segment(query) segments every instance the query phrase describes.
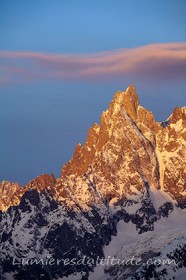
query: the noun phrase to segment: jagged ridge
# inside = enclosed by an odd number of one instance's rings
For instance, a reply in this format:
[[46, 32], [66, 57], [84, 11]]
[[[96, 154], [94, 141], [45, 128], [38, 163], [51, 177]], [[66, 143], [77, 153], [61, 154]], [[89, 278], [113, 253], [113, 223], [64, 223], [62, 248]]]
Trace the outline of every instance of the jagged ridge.
[[[153, 231], [156, 223], [163, 218], [168, 217], [177, 207], [186, 208], [185, 180], [186, 176], [185, 172], [186, 112], [185, 108], [176, 108], [166, 123], [157, 123], [152, 113], [140, 105], [135, 88], [132, 84], [125, 92], [117, 91], [108, 109], [101, 116], [100, 125], [94, 124], [90, 129], [84, 146], [78, 144], [72, 158], [62, 169], [61, 178], [56, 178], [52, 175], [41, 175], [23, 187], [16, 183], [3, 181], [0, 186], [0, 200], [2, 235], [3, 269], [5, 273], [14, 272], [16, 277], [29, 280], [31, 267], [20, 268], [11, 266], [13, 256], [17, 255], [31, 258], [35, 256], [45, 256], [49, 254], [55, 257], [80, 258], [84, 255], [91, 257], [104, 256], [103, 247], [110, 242], [111, 236], [117, 234], [117, 223], [122, 220], [126, 223], [130, 222], [135, 225], [136, 231], [140, 234], [149, 231]], [[75, 266], [52, 267], [50, 273], [57, 278], [79, 271], [85, 273], [87, 278], [91, 267]], [[36, 266], [32, 272], [34, 278], [38, 274], [44, 275], [42, 279], [51, 279], [45, 269]]]
[[[40, 191], [47, 187], [58, 201], [62, 200], [69, 196], [69, 190], [67, 191], [65, 185], [70, 184], [79, 184], [73, 181], [83, 180], [88, 186], [88, 182], [85, 178], [84, 174], [88, 172], [92, 178], [97, 174], [105, 180], [104, 184], [109, 185], [108, 196], [113, 195], [109, 194], [113, 184], [118, 176], [118, 169], [122, 170], [122, 181], [124, 181], [126, 186], [138, 184], [138, 188], [143, 187], [143, 179], [147, 180], [148, 184], [153, 185], [157, 188], [163, 188], [175, 198], [180, 206], [185, 207], [185, 185], [186, 175], [184, 167], [185, 163], [186, 119], [186, 115], [185, 108], [176, 108], [170, 117], [167, 125], [156, 122], [153, 113], [139, 105], [138, 97], [135, 89], [133, 85], [130, 85], [125, 92], [119, 91], [116, 93], [107, 111], [102, 113], [100, 120], [100, 125], [94, 124], [89, 130], [85, 145], [78, 144], [75, 149], [74, 155], [70, 161], [62, 167], [61, 178], [55, 179], [53, 175], [41, 175], [30, 182], [23, 188], [17, 183], [12, 183], [4, 180], [0, 185], [0, 209], [5, 210], [12, 205], [18, 205], [22, 196], [27, 190], [36, 189]], [[177, 177], [174, 171], [175, 161], [179, 165]], [[117, 187], [122, 196], [123, 190], [119, 189], [120, 182], [119, 181]], [[124, 174], [124, 170], [127, 170], [127, 174]], [[75, 192], [77, 190], [73, 187]], [[105, 196], [108, 194], [101, 194]]]

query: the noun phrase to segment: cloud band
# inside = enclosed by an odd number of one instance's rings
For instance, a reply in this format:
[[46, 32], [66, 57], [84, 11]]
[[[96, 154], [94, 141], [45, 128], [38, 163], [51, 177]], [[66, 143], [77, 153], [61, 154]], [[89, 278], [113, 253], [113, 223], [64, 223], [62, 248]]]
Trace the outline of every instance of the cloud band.
[[19, 83], [36, 82], [49, 80], [76, 81], [92, 81], [96, 82], [123, 79], [125, 76], [130, 77], [146, 78], [152, 80], [160, 80], [164, 79], [177, 80], [182, 80], [186, 79], [186, 43], [168, 43], [166, 44], [155, 44], [129, 49], [121, 49], [113, 51], [94, 53], [96, 54], [83, 54], [79, 55], [71, 54], [62, 54], [16, 51], [0, 51], [0, 85], [5, 85], [11, 83]]

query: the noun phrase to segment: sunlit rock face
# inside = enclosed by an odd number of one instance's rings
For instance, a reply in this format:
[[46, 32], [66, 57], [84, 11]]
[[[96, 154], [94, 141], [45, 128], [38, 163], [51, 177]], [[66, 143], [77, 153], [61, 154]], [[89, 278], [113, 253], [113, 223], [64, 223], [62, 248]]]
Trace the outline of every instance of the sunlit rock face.
[[[84, 147], [78, 144], [72, 158], [62, 169], [62, 181], [68, 182], [72, 177], [76, 180], [85, 180], [84, 173], [88, 172], [97, 181], [97, 187], [103, 195], [111, 197], [121, 197], [129, 192], [132, 185], [138, 188], [144, 188], [144, 179], [149, 185], [168, 190], [181, 206], [180, 202], [185, 200], [184, 187], [186, 172], [185, 174], [186, 128], [186, 113], [184, 108], [176, 108], [164, 128], [161, 123], [156, 122], [152, 113], [140, 105], [136, 91], [132, 84], [125, 92], [119, 91], [115, 94], [113, 99], [107, 111], [102, 113], [100, 120], [100, 125], [94, 124], [89, 131]], [[170, 189], [174, 188], [173, 193]], [[175, 193], [181, 193], [179, 196]]]
[[[164, 122], [158, 123], [151, 112], [141, 106], [134, 86], [130, 85], [125, 91], [118, 91], [114, 96], [107, 110], [101, 114], [100, 124], [94, 124], [89, 130], [84, 146], [78, 144], [70, 161], [62, 167], [60, 178], [54, 178], [53, 174], [49, 175], [43, 174], [37, 177], [24, 186], [4, 180], [0, 185], [0, 208], [2, 235], [2, 250], [3, 254], [2, 265], [5, 277], [13, 277], [17, 279], [35, 279], [40, 275], [40, 279], [58, 279], [78, 272], [84, 279], [88, 279], [89, 273], [95, 265], [54, 265], [49, 269], [40, 265], [19, 267], [19, 265], [12, 265], [12, 261], [15, 255], [20, 257], [29, 258], [40, 257], [44, 258], [48, 255], [54, 258], [73, 258], [80, 259], [84, 256], [95, 259], [104, 256], [104, 246], [109, 245], [113, 236], [117, 236], [117, 226], [120, 221], [134, 226], [136, 233], [140, 236], [148, 232], [153, 232], [159, 222], [180, 211], [186, 207], [186, 161], [186, 108], [176, 108], [171, 116]], [[32, 276], [29, 274], [32, 269]]]
[[161, 184], [165, 191], [170, 194], [171, 197], [176, 200], [179, 207], [184, 208], [186, 207], [186, 107], [182, 108], [176, 108], [172, 114], [169, 119], [169, 124], [162, 131], [158, 133], [157, 138], [157, 149], [159, 153], [159, 157], [161, 177]]

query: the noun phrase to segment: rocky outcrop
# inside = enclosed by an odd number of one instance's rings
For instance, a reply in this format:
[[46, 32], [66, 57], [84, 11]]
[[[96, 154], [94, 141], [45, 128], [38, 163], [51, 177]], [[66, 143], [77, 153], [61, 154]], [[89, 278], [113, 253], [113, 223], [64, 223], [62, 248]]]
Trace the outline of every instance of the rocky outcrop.
[[0, 185], [0, 210], [2, 211], [6, 211], [10, 206], [14, 206], [18, 205], [23, 194], [26, 190], [26, 189], [21, 188], [21, 186], [17, 183], [13, 183], [9, 181], [2, 181]]
[[15, 206], [19, 205], [23, 195], [28, 191], [33, 189], [38, 191], [39, 192], [43, 191], [45, 189], [49, 190], [54, 193], [55, 188], [55, 184], [56, 180], [53, 174], [49, 175], [45, 174], [42, 174], [37, 177], [29, 182], [26, 186], [22, 187], [20, 184], [16, 183], [12, 183], [8, 181], [2, 181], [0, 184], [0, 209], [1, 211], [5, 211], [11, 206]]
[[156, 150], [158, 151], [158, 156], [160, 167], [160, 171], [161, 177], [160, 179], [162, 188], [168, 193], [169, 193], [172, 199], [176, 200], [179, 207], [184, 208], [186, 207], [186, 168], [185, 170], [186, 162], [186, 107], [182, 108], [176, 108], [173, 113], [169, 119], [169, 124], [163, 130], [158, 133], [156, 138], [157, 140]]

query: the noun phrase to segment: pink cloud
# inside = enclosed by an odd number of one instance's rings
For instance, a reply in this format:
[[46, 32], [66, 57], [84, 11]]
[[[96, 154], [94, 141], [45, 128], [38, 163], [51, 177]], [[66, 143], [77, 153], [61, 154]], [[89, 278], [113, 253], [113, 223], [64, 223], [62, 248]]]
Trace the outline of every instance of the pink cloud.
[[183, 79], [182, 80], [186, 79], [186, 43], [168, 43], [166, 44], [154, 44], [131, 49], [121, 49], [114, 51], [80, 55], [74, 54], [57, 54], [47, 53], [25, 52], [1, 51], [0, 54], [0, 72], [2, 76], [0, 80], [0, 85], [4, 79], [13, 82], [23, 82], [53, 80], [83, 80], [88, 81], [92, 80], [97, 81], [103, 80], [103, 81], [120, 79], [126, 76], [144, 78], [152, 80], [173, 79]]

